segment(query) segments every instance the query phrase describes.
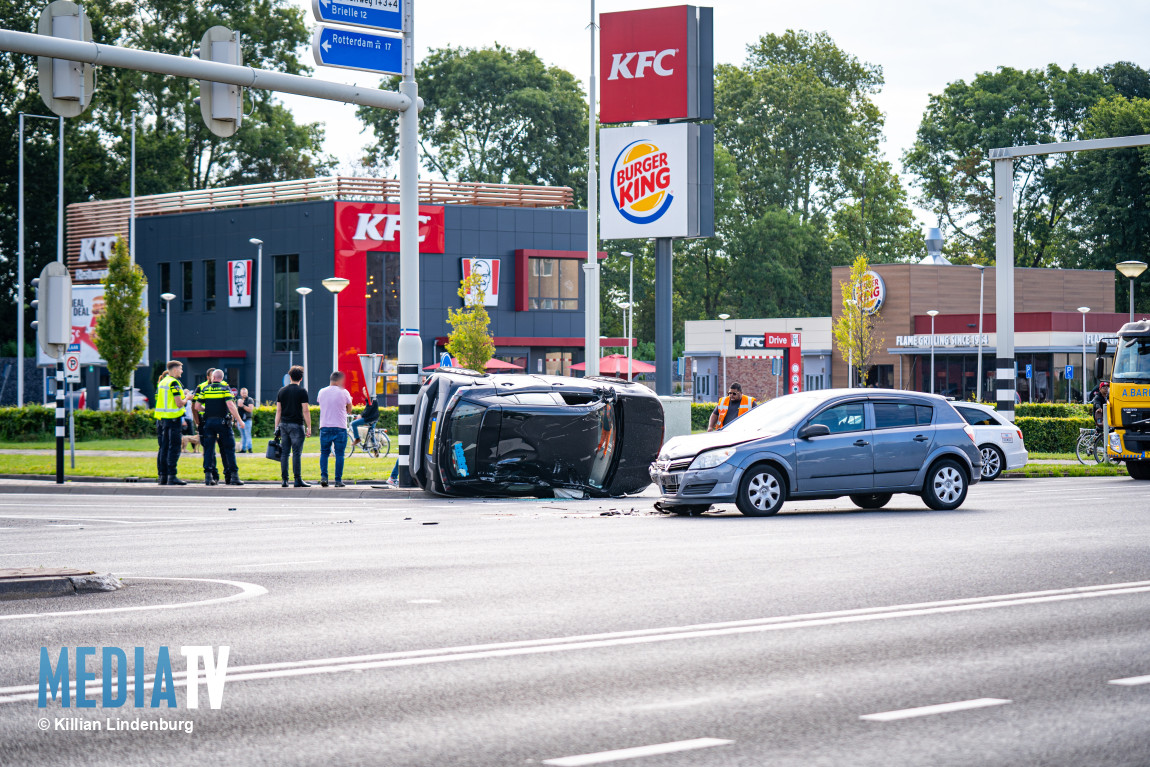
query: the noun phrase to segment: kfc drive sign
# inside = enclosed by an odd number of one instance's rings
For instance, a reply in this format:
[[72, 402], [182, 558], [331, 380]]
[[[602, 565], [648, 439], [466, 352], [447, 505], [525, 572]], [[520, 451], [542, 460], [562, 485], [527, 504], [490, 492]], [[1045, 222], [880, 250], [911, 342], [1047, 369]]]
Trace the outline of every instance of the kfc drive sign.
[[600, 19], [601, 60], [600, 121], [605, 124], [663, 119], [709, 119], [713, 117], [713, 68], [712, 9], [692, 6], [671, 7], [601, 14]]
[[[398, 204], [337, 202], [335, 211], [337, 248], [346, 250], [400, 252], [400, 217]], [[421, 253], [444, 253], [444, 208], [440, 206], [428, 206], [420, 205], [419, 211], [418, 233]]]

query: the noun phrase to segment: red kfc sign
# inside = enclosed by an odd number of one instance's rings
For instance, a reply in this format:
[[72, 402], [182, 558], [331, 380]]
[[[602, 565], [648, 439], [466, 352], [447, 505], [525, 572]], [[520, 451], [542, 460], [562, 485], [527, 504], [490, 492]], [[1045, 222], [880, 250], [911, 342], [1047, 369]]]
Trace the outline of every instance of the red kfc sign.
[[[336, 248], [344, 250], [400, 252], [400, 217], [398, 204], [335, 202]], [[419, 250], [423, 253], [444, 253], [444, 207], [420, 205], [419, 210]]]
[[602, 14], [600, 18], [600, 122], [611, 123], [664, 119], [708, 119], [713, 116], [713, 78], [712, 9], [692, 6], [671, 7]]

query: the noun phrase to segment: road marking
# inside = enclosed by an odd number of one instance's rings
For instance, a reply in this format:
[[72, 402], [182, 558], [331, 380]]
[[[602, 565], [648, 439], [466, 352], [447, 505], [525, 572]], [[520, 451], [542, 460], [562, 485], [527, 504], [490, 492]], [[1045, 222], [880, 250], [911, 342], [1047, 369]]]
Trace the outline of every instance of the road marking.
[[1108, 684], [1123, 686], [1136, 686], [1146, 684], [1150, 684], [1150, 675], [1140, 676], [1110, 680]]
[[274, 562], [270, 563], [258, 563], [242, 565], [236, 565], [236, 567], [244, 568], [255, 567], [286, 566], [291, 565], [312, 564], [325, 562], [327, 560], [309, 560], [305, 561]]
[[715, 738], [699, 738], [688, 740], [637, 747], [545, 760], [541, 764], [557, 767], [581, 767], [648, 756], [666, 754], [731, 744], [735, 741]]
[[412, 604], [438, 604], [442, 602], [442, 600], [436, 599], [414, 599], [410, 600], [407, 600], [407, 603]]
[[[54, 552], [48, 551], [35, 551], [33, 552], [28, 552], [5, 554], [0, 554], [0, 557], [6, 557], [25, 556], [45, 554], [55, 553]], [[1, 529], [8, 529], [6, 528], [0, 528]]]
[[860, 716], [860, 719], [868, 721], [885, 722], [954, 712], [959, 711], [1010, 704], [1012, 700], [992, 698], [982, 698], [913, 708], [890, 711]]

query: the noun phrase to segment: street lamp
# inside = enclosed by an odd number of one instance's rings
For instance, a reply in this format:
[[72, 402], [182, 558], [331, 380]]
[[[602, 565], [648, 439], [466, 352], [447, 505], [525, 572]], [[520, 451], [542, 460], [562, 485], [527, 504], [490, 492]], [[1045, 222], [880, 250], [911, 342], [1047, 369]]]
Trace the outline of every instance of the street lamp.
[[160, 297], [165, 303], [166, 327], [166, 362], [171, 360], [170, 317], [170, 302], [177, 297], [174, 293], [167, 292], [161, 294]]
[[629, 319], [629, 312], [632, 308], [631, 302], [617, 302], [616, 306], [622, 310], [623, 327], [623, 331], [628, 340], [627, 344], [628, 362], [628, 380], [631, 380], [630, 351], [630, 330], [631, 326], [628, 321]]
[[1129, 321], [1133, 323], [1134, 317], [1134, 280], [1146, 270], [1147, 266], [1145, 262], [1134, 260], [1129, 260], [1117, 263], [1117, 268], [1122, 274], [1130, 279], [1129, 296]]
[[977, 369], [976, 400], [982, 402], [982, 377], [983, 345], [982, 341], [983, 331], [983, 306], [985, 265], [978, 264], [974, 264], [973, 267], [978, 269], [980, 273], [980, 292], [979, 311], [978, 334], [977, 346], [978, 350]]
[[301, 326], [302, 350], [304, 374], [303, 382], [305, 390], [308, 388], [308, 372], [307, 335], [306, 310], [306, 297], [313, 289], [306, 287], [297, 287], [296, 291], [301, 297]]
[[926, 313], [931, 317], [931, 358], [930, 381], [930, 393], [935, 393], [935, 317], [940, 313], [936, 310], [931, 310]]
[[634, 254], [628, 251], [623, 251], [619, 254], [629, 259], [629, 286], [628, 301], [629, 321], [627, 333], [628, 337], [627, 356], [628, 354], [628, 381], [632, 381], [632, 364], [633, 354], [632, 350], [633, 316], [634, 301], [633, 294], [633, 274]]
[[[1077, 309], [1082, 315], [1082, 375], [1083, 397], [1083, 404], [1088, 404], [1086, 384], [1086, 372], [1087, 368], [1086, 349], [1086, 315], [1091, 309], [1084, 306]], [[1069, 393], [1068, 395], [1068, 403], [1069, 401]]]
[[256, 281], [256, 301], [257, 305], [256, 328], [256, 349], [254, 398], [257, 405], [261, 402], [262, 348], [262, 252], [263, 240], [256, 238], [250, 238], [249, 243], [257, 246]]
[[332, 372], [337, 371], [339, 367], [338, 319], [338, 294], [348, 287], [350, 280], [343, 278], [333, 277], [322, 280], [323, 286], [333, 294], [333, 361]]
[[722, 359], [723, 379], [723, 392], [727, 392], [726, 354], [726, 331], [725, 322], [730, 318], [730, 314], [718, 314], [719, 317], [722, 322], [721, 355]]

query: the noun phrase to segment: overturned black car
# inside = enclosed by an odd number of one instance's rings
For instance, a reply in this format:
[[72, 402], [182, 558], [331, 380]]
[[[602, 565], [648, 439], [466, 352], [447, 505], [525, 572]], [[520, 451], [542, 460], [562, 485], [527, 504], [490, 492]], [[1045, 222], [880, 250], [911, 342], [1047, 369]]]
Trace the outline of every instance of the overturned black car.
[[573, 497], [606, 497], [641, 491], [650, 484], [648, 467], [657, 457], [663, 441], [663, 408], [657, 397], [641, 384], [598, 378], [577, 378], [524, 374], [483, 374], [457, 368], [433, 374], [420, 389], [414, 413], [410, 462], [411, 477], [421, 488], [439, 495]]

